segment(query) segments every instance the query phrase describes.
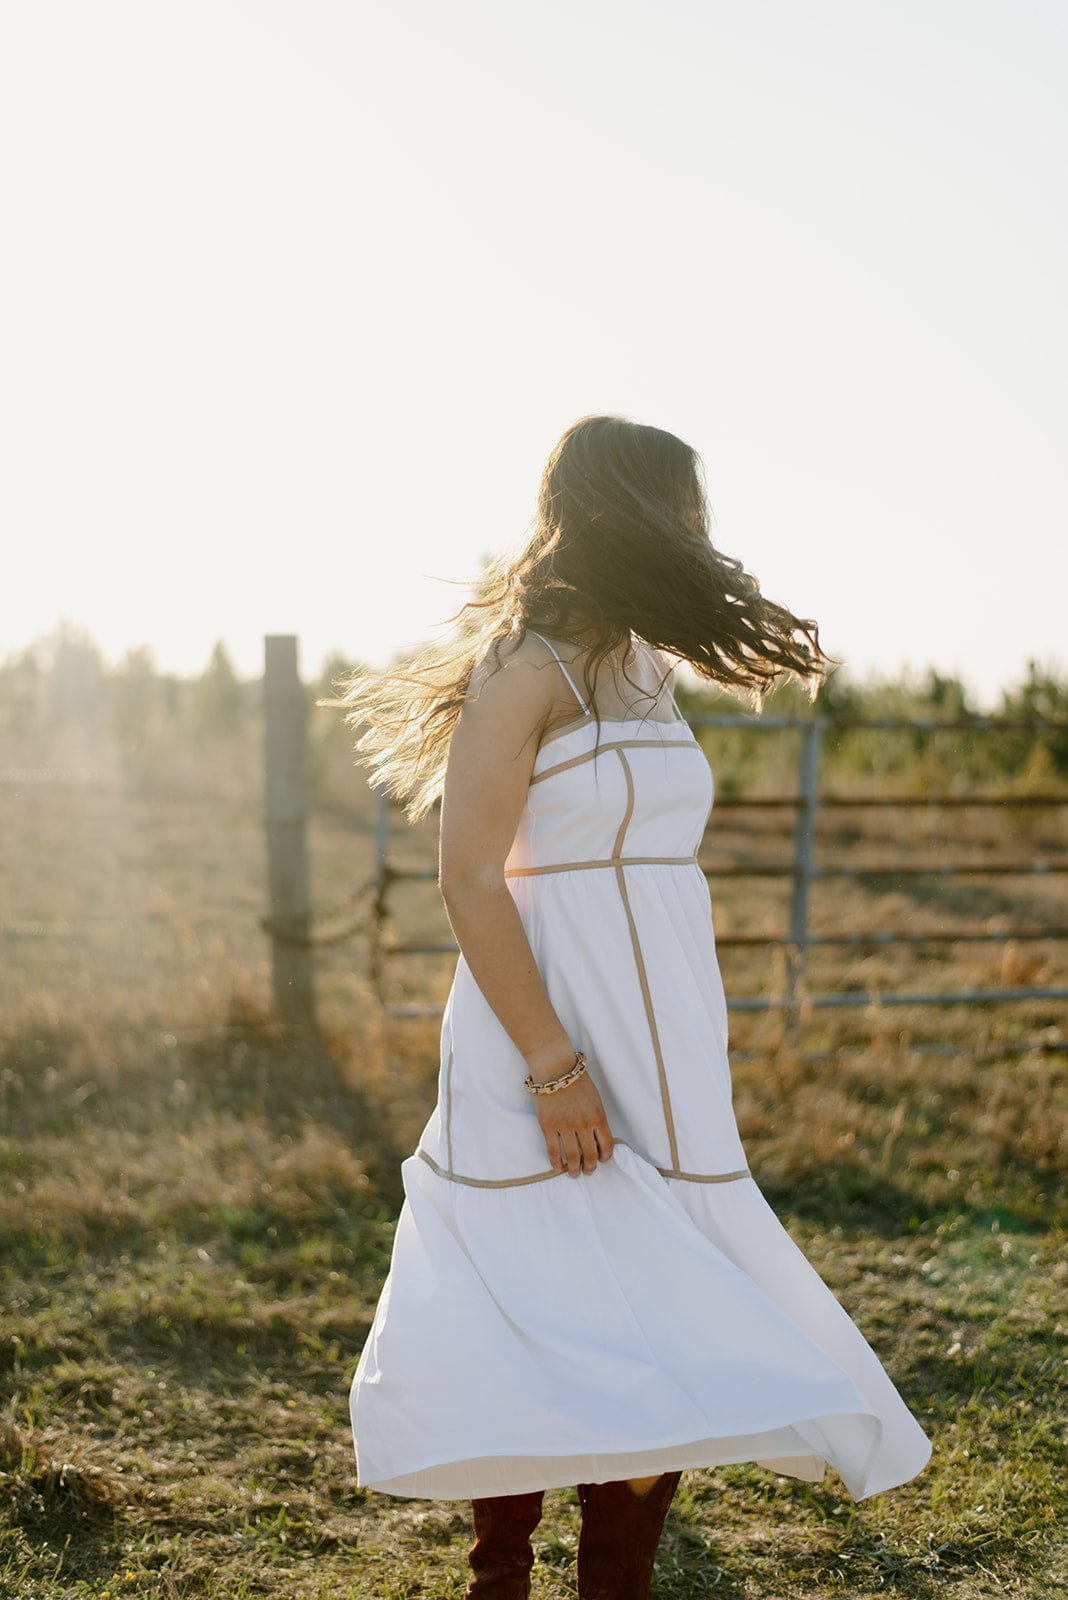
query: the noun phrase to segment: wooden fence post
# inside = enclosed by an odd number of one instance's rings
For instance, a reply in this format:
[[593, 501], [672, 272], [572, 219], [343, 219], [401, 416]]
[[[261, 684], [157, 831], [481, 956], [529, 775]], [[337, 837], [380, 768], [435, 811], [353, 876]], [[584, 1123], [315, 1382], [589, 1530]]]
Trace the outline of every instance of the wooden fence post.
[[308, 943], [310, 903], [306, 824], [306, 701], [299, 675], [296, 636], [271, 634], [265, 638], [264, 706], [265, 710], [265, 812], [273, 993], [276, 1014], [288, 1021], [313, 1024], [314, 1018], [311, 954]]
[[368, 921], [368, 975], [372, 993], [380, 1007], [385, 1004], [385, 986], [383, 937], [387, 913], [387, 898], [391, 880], [391, 874], [388, 856], [390, 818], [389, 813], [390, 800], [384, 789], [378, 789], [376, 800], [375, 849], [375, 890]]

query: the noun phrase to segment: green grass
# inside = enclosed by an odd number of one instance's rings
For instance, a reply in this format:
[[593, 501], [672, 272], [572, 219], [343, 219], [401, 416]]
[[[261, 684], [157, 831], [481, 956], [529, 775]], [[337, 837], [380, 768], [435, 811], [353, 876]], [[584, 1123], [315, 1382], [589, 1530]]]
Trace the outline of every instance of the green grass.
[[[0, 1600], [67, 1596], [319, 1600], [459, 1599], [471, 1535], [466, 1503], [403, 1500], [357, 1490], [346, 1395], [388, 1263], [400, 1197], [399, 1170], [432, 1106], [438, 1065], [437, 1023], [382, 1023], [365, 988], [362, 939], [316, 955], [321, 1037], [304, 1042], [268, 1022], [258, 741], [206, 752], [168, 741], [134, 761], [113, 745], [7, 751], [9, 765], [93, 767], [98, 784], [9, 789], [0, 846], [1, 919], [47, 930], [5, 939], [0, 978]], [[804, 1043], [840, 1053], [815, 1063], [786, 1047], [779, 1016], [732, 1015], [737, 1112], [754, 1173], [784, 1222], [869, 1338], [935, 1443], [931, 1466], [910, 1485], [855, 1506], [832, 1474], [817, 1488], [746, 1467], [686, 1473], [661, 1545], [653, 1600], [829, 1600], [833, 1597], [1054, 1597], [1068, 1582], [1064, 1353], [1068, 1328], [1064, 1007], [1040, 1002], [1003, 1010], [813, 1012]], [[813, 898], [814, 927], [1060, 924], [1062, 879], [826, 883]], [[941, 817], [917, 811], [880, 819], [872, 836], [853, 813], [825, 814], [820, 857], [1051, 856], [1064, 849], [1065, 821], [1031, 813]], [[824, 952], [813, 958], [812, 988], [1057, 982], [1058, 945]], [[310, 841], [316, 898], [335, 900], [370, 871], [374, 813], [346, 752], [325, 748]], [[534, 1600], [574, 1600], [575, 1490], [550, 1492], [536, 1542]], [[716, 932], [757, 933], [784, 925], [784, 890], [766, 880], [712, 879]], [[790, 849], [780, 821], [725, 811], [709, 831], [708, 861], [758, 861]], [[397, 936], [446, 934], [434, 884], [400, 886], [392, 908]], [[444, 999], [452, 963], [410, 960], [389, 971], [398, 996]], [[722, 957], [729, 994], [777, 986], [774, 956], [743, 948]], [[433, 861], [435, 827], [398, 832], [396, 856], [414, 866]], [[926, 1038], [960, 1050], [933, 1058], [912, 1048]], [[711, 741], [708, 754], [726, 781], [724, 752]]]
[[[0, 1594], [16, 1596], [284, 1597], [359, 1600], [462, 1595], [471, 1533], [466, 1503], [404, 1500], [356, 1489], [346, 1393], [388, 1261], [400, 1195], [396, 1166], [432, 1102], [434, 1026], [397, 1023], [370, 1037], [301, 1042], [248, 1015], [227, 1036], [174, 1047], [128, 1036], [100, 1061], [100, 1092], [87, 1103], [76, 1096], [101, 1035], [46, 1040], [51, 1095], [18, 1063], [40, 1059], [30, 1039], [8, 1036], [2, 1053], [7, 1120], [0, 1146], [2, 1256]], [[832, 1475], [815, 1488], [747, 1466], [686, 1473], [664, 1534], [653, 1593], [656, 1599], [878, 1596], [1052, 1596], [1065, 1573], [1064, 1346], [1068, 1323], [1068, 1272], [1055, 1126], [1064, 1127], [1063, 1085], [1042, 1057], [975, 1070], [951, 1059], [934, 1068], [876, 1050], [836, 1075], [783, 1055], [736, 1069], [738, 1107], [755, 1171], [786, 1224], [875, 1346], [935, 1443], [931, 1466], [909, 1485], [856, 1506]], [[573, 1598], [577, 1503], [572, 1489], [550, 1492], [536, 1542], [535, 1597]], [[1036, 1100], [1044, 1132], [1027, 1133]], [[773, 1115], [789, 1095], [794, 1115]]]

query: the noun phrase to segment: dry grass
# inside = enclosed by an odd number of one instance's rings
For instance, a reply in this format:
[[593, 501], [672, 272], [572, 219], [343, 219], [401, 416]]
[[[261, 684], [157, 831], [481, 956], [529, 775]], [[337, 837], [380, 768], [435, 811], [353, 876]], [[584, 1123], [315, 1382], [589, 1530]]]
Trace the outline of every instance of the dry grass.
[[[0, 1041], [0, 1486], [0, 1595], [318, 1600], [461, 1595], [470, 1524], [464, 1504], [396, 1500], [355, 1489], [346, 1392], [387, 1265], [400, 1198], [398, 1171], [433, 1103], [438, 1062], [436, 1022], [382, 1022], [364, 986], [360, 943], [326, 951], [319, 964], [321, 1033], [310, 1040], [267, 1017], [257, 750], [252, 744], [221, 767], [173, 751], [165, 773], [93, 753], [107, 783], [9, 792], [0, 849], [7, 924], [71, 922], [71, 929], [6, 939]], [[786, 1044], [780, 1017], [734, 1017], [736, 1105], [754, 1170], [779, 1214], [877, 1348], [936, 1444], [931, 1467], [907, 1487], [856, 1507], [833, 1482], [812, 1488], [744, 1466], [686, 1475], [663, 1541], [653, 1597], [788, 1600], [837, 1596], [1052, 1597], [1067, 1580], [1063, 1351], [1068, 1313], [1065, 1243], [1063, 1009], [1037, 1003], [1010, 1013], [813, 1012], [806, 1041], [836, 1053], [814, 1062]], [[1055, 884], [956, 886], [947, 901], [906, 881], [829, 891], [813, 913], [850, 927], [893, 916], [1057, 918]], [[357, 778], [340, 763], [326, 771], [311, 834], [317, 894], [334, 899], [370, 868], [371, 815]], [[575, 1495], [553, 1492], [536, 1542], [535, 1597], [574, 1596]], [[959, 945], [929, 963], [948, 984], [1054, 970], [1055, 946], [1002, 951]], [[715, 900], [718, 931], [769, 927], [783, 908], [770, 888], [727, 882]], [[765, 821], [739, 818], [708, 841], [710, 863], [781, 848]], [[850, 955], [842, 982], [915, 983], [913, 959], [893, 950]], [[1006, 819], [961, 827], [952, 850], [1025, 850]], [[925, 852], [950, 845], [915, 813], [873, 848]], [[444, 919], [431, 888], [405, 890], [400, 926], [441, 934]], [[769, 978], [768, 956], [723, 955], [729, 990], [756, 989]], [[452, 963], [421, 971], [413, 960], [401, 975], [412, 993], [443, 999]], [[432, 828], [402, 841], [406, 860], [432, 859]], [[859, 844], [843, 831], [826, 839], [829, 853]], [[934, 1058], [914, 1047], [933, 1038], [950, 1049]], [[127, 919], [75, 928], [90, 913]]]

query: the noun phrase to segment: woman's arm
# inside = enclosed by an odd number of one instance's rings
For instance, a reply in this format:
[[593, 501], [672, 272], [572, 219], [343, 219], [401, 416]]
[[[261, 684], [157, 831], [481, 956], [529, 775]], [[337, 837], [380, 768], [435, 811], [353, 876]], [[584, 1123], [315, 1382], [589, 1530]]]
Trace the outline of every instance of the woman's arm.
[[[557, 1077], [574, 1063], [575, 1050], [551, 1002], [504, 875], [504, 864], [522, 814], [541, 730], [555, 703], [535, 646], [526, 640], [515, 650], [501, 649], [502, 669], [493, 673], [491, 658], [477, 664], [451, 740], [441, 804], [439, 886], [453, 933], [478, 986], [538, 1082]], [[556, 1171], [591, 1172], [611, 1154], [613, 1143], [599, 1094], [588, 1073], [567, 1088], [534, 1100], [551, 1164]]]

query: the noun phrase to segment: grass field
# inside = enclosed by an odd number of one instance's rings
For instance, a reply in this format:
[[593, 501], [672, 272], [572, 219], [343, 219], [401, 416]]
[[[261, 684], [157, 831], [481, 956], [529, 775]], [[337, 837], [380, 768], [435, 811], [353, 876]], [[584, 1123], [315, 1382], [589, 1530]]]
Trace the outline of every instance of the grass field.
[[[461, 1596], [470, 1531], [466, 1504], [393, 1499], [356, 1489], [346, 1393], [386, 1268], [400, 1199], [398, 1171], [433, 1103], [438, 1064], [436, 1023], [381, 1020], [368, 998], [361, 941], [325, 950], [317, 962], [321, 1031], [314, 1041], [278, 1028], [268, 1017], [258, 750], [253, 740], [214, 751], [170, 748], [136, 771], [108, 746], [0, 753], [0, 765], [82, 771], [72, 782], [7, 784], [0, 846], [5, 936], [0, 1045], [0, 1383], [0, 1596], [341, 1597]], [[1036, 1002], [1007, 1012], [869, 1010], [811, 1018], [806, 1042], [838, 1053], [815, 1063], [786, 1047], [777, 1018], [737, 1016], [736, 1106], [754, 1173], [782, 1219], [875, 1346], [935, 1443], [931, 1467], [908, 1486], [856, 1507], [831, 1475], [817, 1488], [744, 1467], [686, 1474], [660, 1548], [654, 1597], [796, 1600], [835, 1596], [1056, 1596], [1068, 1581], [1065, 1348], [1068, 1320], [1065, 1184], [1064, 1006]], [[1055, 882], [973, 881], [944, 887], [860, 880], [813, 906], [816, 924], [867, 927], [927, 917], [940, 928], [1001, 918], [1053, 926], [1064, 912]], [[936, 954], [838, 952], [816, 984], [929, 986], [934, 963], [940, 983], [1059, 982], [1056, 945], [946, 946]], [[853, 813], [837, 819], [821, 850], [863, 849], [872, 863], [909, 851], [1049, 853], [1064, 846], [1063, 824], [1009, 813], [943, 822], [916, 812], [871, 837]], [[369, 870], [372, 816], [358, 776], [333, 755], [318, 792], [311, 837], [316, 896], [339, 896]], [[717, 931], [762, 931], [782, 922], [781, 892], [713, 877], [716, 860], [757, 858], [780, 847], [765, 821], [737, 816], [707, 841]], [[535, 1597], [574, 1597], [575, 1493], [552, 1491], [536, 1542]], [[724, 953], [727, 992], [754, 992], [776, 977], [766, 953]], [[398, 897], [398, 926], [442, 933], [441, 907], [426, 885]], [[442, 1000], [452, 967], [412, 961], [391, 980], [406, 993]], [[433, 859], [432, 826], [398, 841], [406, 860]], [[949, 1048], [934, 1058], [916, 1047], [934, 1040]]]

